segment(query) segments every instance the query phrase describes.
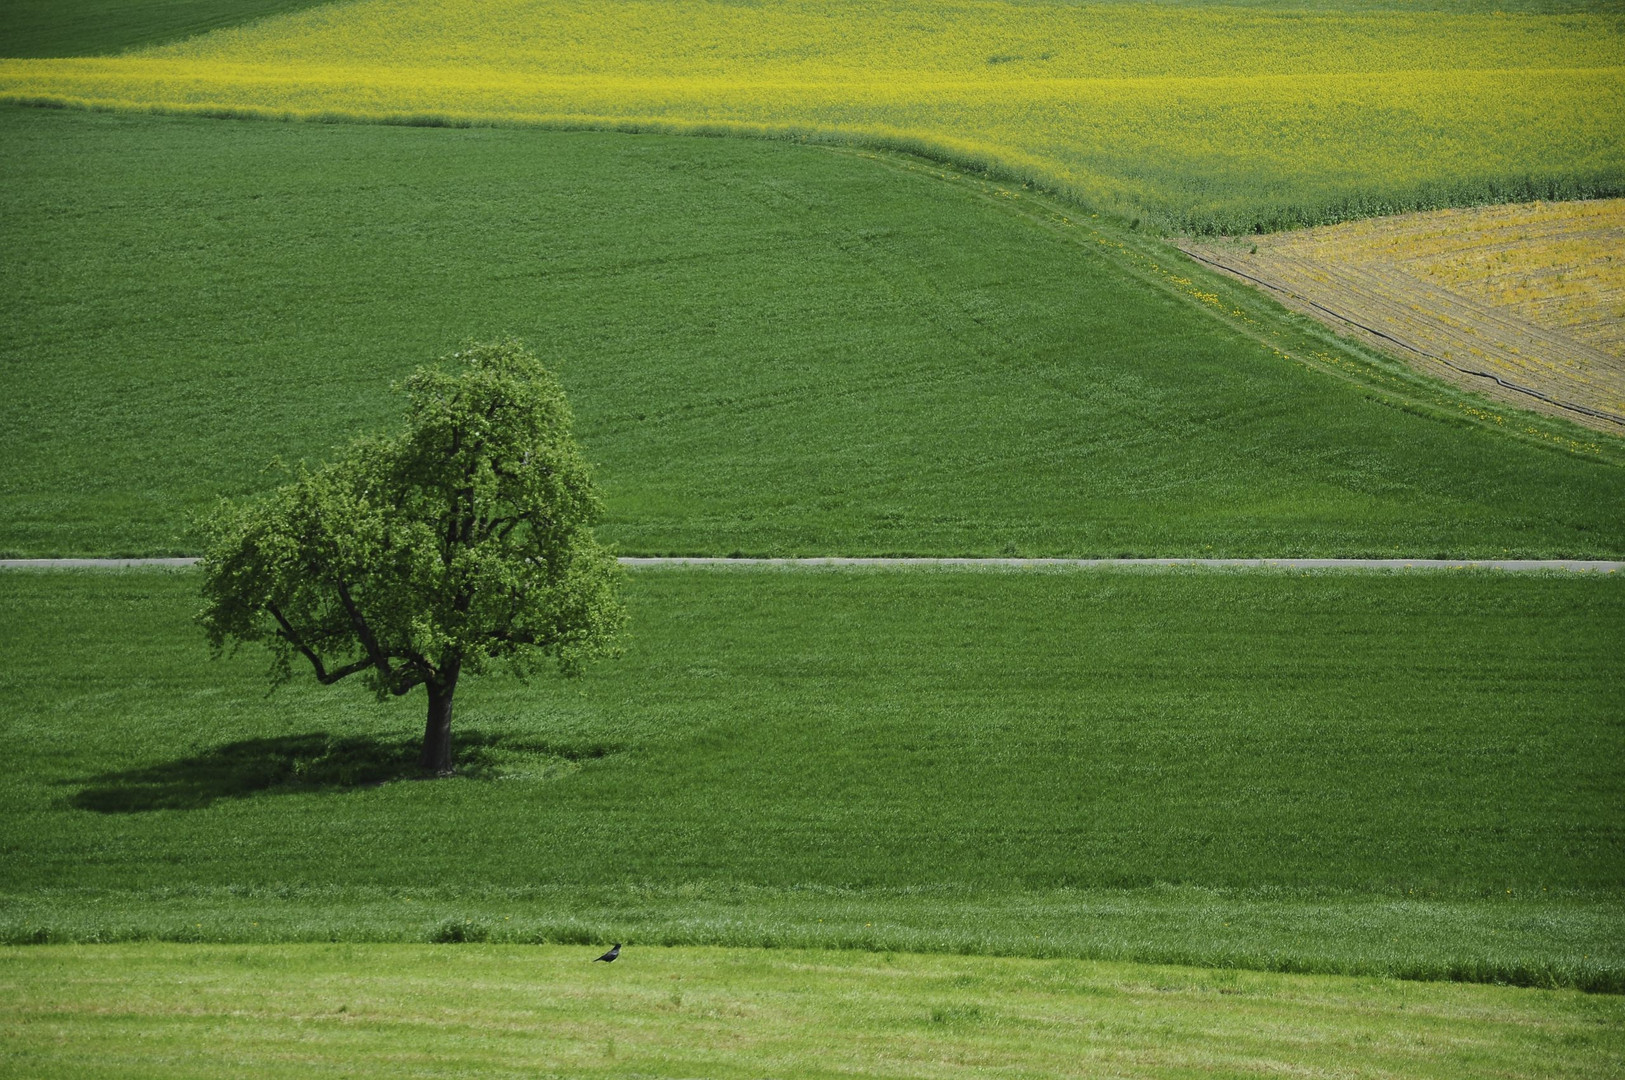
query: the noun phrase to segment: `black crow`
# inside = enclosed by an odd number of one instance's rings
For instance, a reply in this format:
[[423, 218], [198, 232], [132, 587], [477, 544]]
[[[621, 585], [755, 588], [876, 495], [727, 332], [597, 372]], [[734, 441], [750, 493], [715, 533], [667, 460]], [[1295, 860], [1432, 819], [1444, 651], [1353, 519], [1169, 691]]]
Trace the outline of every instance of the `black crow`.
[[593, 962], [601, 962], [612, 963], [617, 959], [621, 948], [621, 943], [615, 943], [611, 949], [602, 955], [596, 958]]

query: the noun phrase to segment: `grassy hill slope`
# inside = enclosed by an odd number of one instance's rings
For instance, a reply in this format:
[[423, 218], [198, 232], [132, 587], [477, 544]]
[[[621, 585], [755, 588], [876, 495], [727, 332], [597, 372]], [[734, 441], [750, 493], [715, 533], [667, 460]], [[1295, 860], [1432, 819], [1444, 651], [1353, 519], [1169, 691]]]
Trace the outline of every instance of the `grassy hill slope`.
[[[358, 3], [115, 61], [0, 62], [0, 94], [216, 112], [818, 133], [919, 149], [994, 168], [975, 177], [892, 153], [762, 142], [511, 130], [248, 124], [124, 114], [0, 110], [0, 284], [12, 299], [0, 336], [9, 407], [0, 412], [0, 552], [32, 555], [186, 552], [183, 519], [218, 494], [263, 490], [271, 456], [309, 457], [394, 415], [388, 382], [472, 335], [518, 333], [561, 364], [624, 551], [712, 553], [1625, 555], [1625, 469], [1620, 444], [1422, 380], [1191, 266], [1126, 224], [1263, 227], [1413, 205], [1607, 189], [1620, 178], [1618, 12], [1548, 18], [1381, 12], [962, 4], [956, 34], [927, 34], [943, 6], [656, 4], [543, 3]], [[15, 765], [0, 782], [0, 941], [425, 941], [705, 943], [1104, 958], [1625, 990], [1620, 581], [1595, 577], [637, 574], [630, 654], [580, 683], [471, 682], [458, 703], [461, 778], [411, 782], [420, 701], [375, 705], [356, 687], [263, 694], [259, 657], [204, 661], [190, 576], [0, 575], [0, 652]], [[54, 953], [10, 950], [1, 976], [61, 1026], [139, 971], [150, 989], [209, 954], [145, 949], [71, 954], [68, 992]], [[1566, 999], [1518, 1044], [1450, 1041], [1441, 1072], [1532, 1053], [1543, 1067], [1607, 1057], [1595, 1011]], [[119, 48], [136, 40], [112, 4], [8, 8], [7, 50], [30, 17], [37, 52]], [[931, 1006], [970, 1054], [1016, 1030], [953, 1000]], [[150, 39], [191, 31], [221, 7], [148, 6]], [[1298, 981], [1279, 1020], [1294, 1041], [1331, 1008]], [[998, 176], [1031, 175], [1123, 215], [1113, 225]], [[230, 963], [279, 969], [328, 963], [313, 953], [241, 950]], [[1458, 1041], [1436, 989], [1408, 1032]], [[103, 1018], [97, 1059], [52, 1062], [77, 1072], [123, 1053], [121, 1020]], [[1195, 993], [1262, 993], [1250, 976], [1198, 975]], [[993, 963], [956, 969], [954, 989], [986, 1000]], [[362, 987], [353, 951], [333, 958], [323, 986]], [[1556, 997], [1472, 998], [1501, 1016]], [[385, 987], [421, 955], [397, 951]]]
[[10, 402], [0, 418], [0, 553], [37, 555], [186, 553], [185, 517], [220, 494], [263, 489], [271, 457], [319, 457], [354, 433], [391, 422], [390, 381], [472, 336], [516, 333], [561, 366], [589, 453], [600, 463], [612, 516], [604, 531], [630, 553], [1616, 556], [1625, 551], [1625, 475], [1614, 440], [1470, 399], [1350, 348], [1172, 253], [1008, 186], [918, 167], [918, 162], [778, 143], [581, 133], [261, 124], [12, 109], [1, 112], [0, 283], [14, 303], [0, 331]]

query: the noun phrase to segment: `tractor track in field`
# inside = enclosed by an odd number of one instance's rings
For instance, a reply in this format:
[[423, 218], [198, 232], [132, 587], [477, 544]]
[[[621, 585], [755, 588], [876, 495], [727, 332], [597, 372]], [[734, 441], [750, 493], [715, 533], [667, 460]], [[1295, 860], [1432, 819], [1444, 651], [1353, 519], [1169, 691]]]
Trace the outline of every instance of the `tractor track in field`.
[[[969, 172], [948, 163], [912, 154], [865, 147], [827, 147], [830, 151], [862, 157], [897, 171], [925, 175], [967, 189], [1038, 226], [1072, 238], [1075, 243], [1113, 261], [1127, 276], [1172, 296], [1286, 359], [1358, 386], [1389, 403], [1429, 411], [1441, 406], [1440, 393], [1450, 387], [1480, 395], [1485, 406], [1505, 405], [1567, 419], [1593, 431], [1625, 435], [1625, 401], [1617, 397], [1621, 360], [1563, 331], [1534, 324], [1440, 289], [1429, 291], [1448, 298], [1454, 315], [1442, 320], [1422, 320], [1418, 337], [1431, 343], [1435, 323], [1489, 347], [1483, 364], [1476, 355], [1467, 364], [1432, 352], [1378, 328], [1374, 320], [1378, 308], [1417, 321], [1416, 305], [1391, 304], [1395, 281], [1359, 281], [1359, 293], [1371, 301], [1372, 315], [1365, 324], [1274, 281], [1264, 280], [1232, 264], [1219, 250], [1188, 238], [1165, 240], [1166, 251], [1154, 250], [1155, 245], [1102, 231], [1090, 221], [1099, 215], [1017, 182]], [[1246, 284], [1284, 307], [1313, 319], [1332, 334], [1306, 350], [1303, 339], [1290, 340], [1259, 325], [1258, 319], [1184, 276], [1185, 268], [1168, 265], [1170, 254], [1219, 278]], [[1516, 433], [1503, 426], [1506, 417], [1481, 413], [1472, 403], [1449, 400], [1451, 417], [1472, 416], [1495, 430], [1566, 444], [1571, 450], [1595, 455], [1602, 447], [1539, 431], [1525, 424]], [[1390, 374], [1373, 377], [1350, 371], [1354, 366], [1319, 351], [1347, 352], [1357, 365], [1368, 362], [1355, 347], [1398, 361], [1418, 381], [1404, 386]], [[1523, 348], [1487, 340], [1483, 334], [1519, 341]], [[1402, 295], [1413, 286], [1408, 276], [1398, 290]]]
[[[1360, 296], [1375, 317], [1368, 320], [1389, 327], [1386, 331], [1298, 292], [1287, 285], [1260, 277], [1188, 246], [1181, 249], [1193, 259], [1269, 290], [1314, 313], [1320, 313], [1382, 344], [1398, 347], [1403, 353], [1440, 366], [1453, 373], [1490, 381], [1501, 389], [1539, 401], [1549, 406], [1625, 428], [1625, 417], [1555, 397], [1540, 390], [1508, 379], [1493, 372], [1463, 365], [1397, 337], [1393, 331], [1405, 314], [1397, 305], [1365, 292], [1350, 274], [1339, 275], [1324, 267], [1313, 268], [1349, 294]], [[1478, 321], [1488, 327], [1513, 329], [1511, 321], [1484, 311]], [[1538, 328], [1518, 326], [1516, 330], [1532, 340], [1554, 338], [1558, 335], [1538, 332]], [[1570, 349], [1577, 348], [1573, 343], [1566, 343]]]
[[1618, 433], [1625, 429], [1625, 344], [1618, 313], [1625, 298], [1625, 279], [1612, 255], [1625, 235], [1625, 200], [1608, 199], [1570, 204], [1537, 203], [1398, 215], [1257, 237], [1249, 248], [1246, 241], [1181, 239], [1175, 245], [1193, 260], [1266, 291], [1286, 306], [1402, 359], [1425, 373], [1481, 391], [1500, 400], [1571, 419], [1595, 430]]
[[[783, 570], [830, 568], [861, 569], [996, 569], [1005, 570], [1108, 569], [1165, 570], [1186, 568], [1245, 570], [1366, 570], [1411, 571], [1485, 570], [1509, 572], [1561, 571], [1610, 574], [1625, 570], [1625, 561], [1581, 560], [1378, 558], [1177, 558], [873, 557], [816, 556], [812, 557], [624, 556], [618, 562], [627, 569], [760, 569]], [[0, 559], [0, 570], [147, 569], [189, 569], [200, 560], [195, 557], [109, 559], [77, 558], [45, 559]]]
[[[1079, 207], [1065, 205], [1041, 191], [1016, 190], [1020, 185], [972, 175], [950, 164], [911, 155], [865, 148], [829, 148], [835, 152], [850, 153], [903, 172], [918, 173], [979, 192], [982, 198], [1045, 228], [1062, 233], [1077, 229], [1073, 241], [1112, 260], [1123, 272], [1150, 287], [1174, 295], [1225, 326], [1287, 358], [1312, 367], [1326, 375], [1375, 391], [1371, 380], [1350, 375], [1338, 364], [1309, 360], [1296, 345], [1284, 343], [1279, 335], [1262, 331], [1253, 318], [1222, 303], [1167, 266], [1158, 253], [1127, 245], [1124, 237], [1104, 234], [1086, 219], [1099, 216]], [[1583, 418], [1592, 429], [1618, 431], [1625, 419], [1581, 405], [1577, 406], [1487, 372], [1462, 368], [1398, 339], [1350, 321], [1344, 314], [1322, 307], [1277, 284], [1252, 276], [1213, 257], [1214, 252], [1197, 253], [1189, 240], [1170, 242], [1171, 251], [1210, 268], [1218, 276], [1258, 287], [1284, 306], [1308, 315], [1327, 326], [1336, 323], [1382, 353], [1423, 361], [1404, 365], [1430, 381], [1472, 389], [1461, 376], [1480, 376], [1498, 392], [1498, 401], [1526, 408], [1542, 406], [1548, 414]], [[1378, 391], [1384, 399], [1409, 404], [1423, 404], [1427, 396], [1388, 385]]]

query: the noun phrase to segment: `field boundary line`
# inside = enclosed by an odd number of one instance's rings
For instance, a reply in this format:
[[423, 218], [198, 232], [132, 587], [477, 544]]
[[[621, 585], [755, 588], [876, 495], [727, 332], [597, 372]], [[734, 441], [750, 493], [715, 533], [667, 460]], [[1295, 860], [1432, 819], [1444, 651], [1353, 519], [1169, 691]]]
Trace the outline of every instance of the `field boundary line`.
[[1366, 324], [1291, 289], [1191, 250], [1186, 245], [1176, 245], [1186, 255], [1195, 260], [1292, 298], [1301, 303], [1323, 312], [1345, 324], [1397, 345], [1401, 349], [1433, 361], [1460, 374], [1489, 380], [1507, 390], [1534, 398], [1552, 406], [1625, 427], [1625, 418], [1605, 411], [1555, 398], [1539, 390], [1510, 381], [1494, 373], [1466, 367], [1402, 340], [1389, 333]]
[[[1213, 282], [1262, 285], [1247, 292], [1290, 313], [1307, 314], [1272, 295], [1272, 291], [1297, 301], [1298, 294], [1186, 250], [1187, 238], [1158, 239], [1142, 233], [1131, 248], [1129, 234], [1114, 235], [1089, 222], [1100, 215], [1059, 190], [1039, 184], [1035, 190], [1010, 191], [999, 187], [1000, 180], [992, 174], [976, 176], [959, 163], [896, 148], [826, 145], [831, 152], [855, 154], [888, 167], [979, 191], [986, 201], [1066, 237], [1065, 229], [1080, 229], [1089, 235], [1070, 237], [1078, 245], [1109, 258], [1120, 270], [1147, 286], [1192, 303], [1188, 306], [1287, 360], [1354, 385], [1388, 403], [1429, 412], [1445, 406], [1436, 395], [1446, 391], [1453, 404], [1467, 406], [1455, 398], [1481, 396], [1478, 403], [1497, 409], [1531, 409], [1527, 416], [1575, 422], [1565, 413], [1533, 409], [1519, 397], [1500, 399], [1467, 382], [1454, 382], [1405, 358], [1404, 351], [1430, 359], [1431, 355], [1393, 339], [1400, 352], [1380, 342], [1356, 341], [1345, 336], [1329, 321], [1307, 313], [1319, 329], [1313, 342], [1274, 311], [1264, 317], [1275, 332], [1266, 332], [1251, 316], [1216, 302], [1161, 262], [1172, 253], [1210, 267]], [[1330, 349], [1366, 365], [1376, 355], [1405, 373], [1409, 388], [1396, 389], [1388, 375], [1380, 376], [1383, 386], [1369, 378], [1348, 375], [1341, 361], [1324, 362], [1319, 349]], [[1596, 443], [1583, 448], [1575, 444], [1574, 449], [1589, 456], [1604, 452]], [[1487, 423], [1481, 426], [1520, 438], [1520, 434]], [[1526, 433], [1549, 439], [1553, 437], [1530, 428]], [[1295, 341], [1284, 342], [1281, 331], [1290, 332]], [[1587, 429], [1607, 434], [1613, 429], [1596, 427]], [[1202, 268], [1198, 265], [1185, 265], [1184, 272]], [[1342, 319], [1343, 326], [1362, 327]], [[1451, 410], [1450, 419], [1462, 419]]]
[[[1625, 570], [1625, 561], [1587, 560], [1376, 558], [1181, 558], [855, 557], [835, 556], [749, 558], [716, 556], [621, 556], [617, 562], [629, 569], [726, 568], [791, 570], [806, 568], [932, 569], [1165, 569], [1194, 568], [1280, 570], [1492, 570], [1508, 572], [1566, 571], [1609, 574]], [[108, 559], [80, 558], [44, 559], [0, 559], [0, 570], [54, 570], [69, 569], [190, 568], [200, 560], [196, 557]]]

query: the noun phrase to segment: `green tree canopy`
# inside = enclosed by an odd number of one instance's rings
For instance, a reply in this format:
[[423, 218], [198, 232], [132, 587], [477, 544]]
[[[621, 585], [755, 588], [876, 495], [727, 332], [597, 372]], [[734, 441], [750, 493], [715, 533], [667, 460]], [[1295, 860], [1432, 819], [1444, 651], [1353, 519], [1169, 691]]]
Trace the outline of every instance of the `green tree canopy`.
[[261, 642], [273, 653], [273, 683], [290, 679], [295, 664], [308, 661], [321, 684], [361, 674], [381, 699], [424, 685], [430, 701], [421, 761], [425, 771], [443, 776], [452, 770], [450, 726], [457, 679], [503, 662], [524, 674], [539, 657], [552, 656], [567, 674], [609, 651], [625, 620], [615, 559], [592, 535], [602, 507], [572, 430], [572, 415], [559, 381], [518, 342], [473, 346], [406, 379], [406, 430], [397, 436], [359, 438], [340, 458], [245, 506], [225, 502], [206, 523], [202, 623], [216, 655], [230, 641]]

